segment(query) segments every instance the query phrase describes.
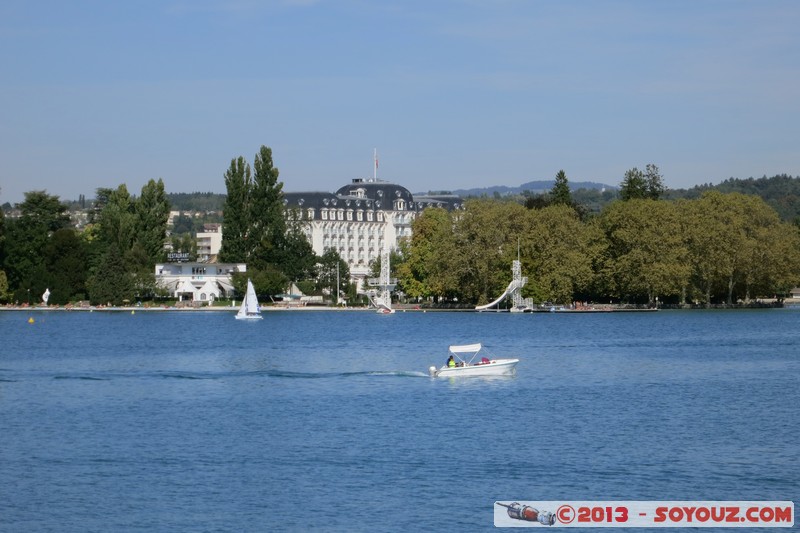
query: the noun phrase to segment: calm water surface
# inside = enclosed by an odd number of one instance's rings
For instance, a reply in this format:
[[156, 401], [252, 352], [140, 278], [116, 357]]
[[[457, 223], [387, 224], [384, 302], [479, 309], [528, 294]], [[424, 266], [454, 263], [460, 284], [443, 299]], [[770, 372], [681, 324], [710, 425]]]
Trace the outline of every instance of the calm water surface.
[[[258, 324], [235, 321], [231, 313], [172, 313], [0, 312], [0, 531], [492, 531], [494, 500], [800, 500], [800, 310], [582, 314], [406, 313], [384, 316], [366, 312], [269, 312]], [[447, 344], [482, 342], [496, 355], [522, 358], [515, 378], [430, 379], [426, 367], [445, 363]]]

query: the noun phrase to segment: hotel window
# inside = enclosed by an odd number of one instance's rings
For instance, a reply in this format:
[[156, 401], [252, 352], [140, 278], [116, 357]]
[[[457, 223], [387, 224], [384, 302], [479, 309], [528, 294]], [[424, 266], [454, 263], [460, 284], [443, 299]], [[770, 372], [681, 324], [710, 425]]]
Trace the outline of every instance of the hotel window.
[[383, 213], [382, 211], [378, 211], [377, 216], [377, 220], [378, 222], [382, 222], [383, 220]]
[[347, 210], [347, 219], [348, 221], [352, 221], [353, 219], [353, 211], [351, 210]]
[[328, 218], [328, 211], [325, 209], [321, 210], [322, 220], [327, 220]]
[[368, 211], [367, 214], [367, 220], [369, 221], [373, 221], [373, 213], [372, 211]]
[[358, 210], [356, 215], [358, 221], [362, 221], [363, 219], [363, 212], [362, 210]]

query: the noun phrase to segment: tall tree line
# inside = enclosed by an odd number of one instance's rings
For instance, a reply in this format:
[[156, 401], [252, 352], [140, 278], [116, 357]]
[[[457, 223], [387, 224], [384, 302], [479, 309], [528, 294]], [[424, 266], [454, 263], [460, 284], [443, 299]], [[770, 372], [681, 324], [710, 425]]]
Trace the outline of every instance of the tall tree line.
[[67, 207], [58, 197], [42, 191], [27, 192], [20, 207], [20, 218], [4, 220], [0, 228], [0, 299], [16, 303], [38, 304], [45, 289], [50, 289], [50, 303], [60, 304], [87, 299], [96, 304], [112, 303], [119, 304], [139, 296], [151, 295], [154, 290], [154, 264], [163, 259], [163, 249], [170, 207], [166, 199], [163, 181], [149, 180], [138, 198], [131, 196], [124, 184], [115, 189], [98, 189], [95, 208], [90, 225], [80, 232], [73, 227], [67, 213]]
[[486, 199], [469, 200], [463, 211], [448, 212], [442, 209], [427, 209], [414, 222], [404, 261], [397, 273], [402, 291], [413, 297], [454, 299], [475, 304], [486, 303], [501, 293], [511, 278], [511, 262], [520, 254], [524, 274], [530, 279], [524, 294], [540, 301], [567, 303], [577, 299], [599, 301], [609, 298], [635, 303], [671, 302], [676, 303], [728, 304], [785, 293], [800, 282], [800, 236], [795, 225], [781, 221], [777, 213], [758, 197], [709, 191], [696, 200], [667, 201], [641, 197], [612, 203], [597, 216], [584, 222], [569, 205], [556, 204], [537, 209]]

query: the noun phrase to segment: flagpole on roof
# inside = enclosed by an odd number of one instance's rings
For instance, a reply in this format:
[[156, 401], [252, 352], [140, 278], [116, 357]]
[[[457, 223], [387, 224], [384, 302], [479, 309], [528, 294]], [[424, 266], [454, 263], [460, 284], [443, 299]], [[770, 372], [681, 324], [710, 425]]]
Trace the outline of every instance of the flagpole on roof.
[[373, 181], [377, 181], [378, 157], [377, 159], [377, 150], [375, 147], [374, 152], [374, 158], [373, 177]]

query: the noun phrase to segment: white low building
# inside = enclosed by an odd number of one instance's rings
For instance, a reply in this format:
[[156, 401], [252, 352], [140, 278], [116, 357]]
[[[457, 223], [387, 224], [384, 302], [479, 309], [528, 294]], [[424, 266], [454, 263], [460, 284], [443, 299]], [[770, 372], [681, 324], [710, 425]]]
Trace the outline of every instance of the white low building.
[[215, 300], [222, 298], [231, 298], [234, 294], [234, 289], [232, 283], [232, 274], [246, 272], [246, 264], [215, 264], [196, 262], [176, 262], [176, 263], [155, 264], [155, 275], [157, 285], [169, 291], [170, 295], [181, 301], [187, 301], [211, 304]]

